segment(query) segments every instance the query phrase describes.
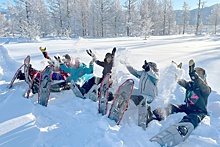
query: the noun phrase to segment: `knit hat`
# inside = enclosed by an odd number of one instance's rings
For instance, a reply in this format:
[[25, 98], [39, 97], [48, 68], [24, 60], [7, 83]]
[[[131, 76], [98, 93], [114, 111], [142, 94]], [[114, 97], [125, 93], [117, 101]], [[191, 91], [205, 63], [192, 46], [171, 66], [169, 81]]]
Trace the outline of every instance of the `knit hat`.
[[106, 53], [105, 58], [112, 57], [112, 54], [110, 53]]
[[155, 72], [158, 72], [160, 70], [157, 68], [157, 64], [153, 62], [148, 62], [149, 66], [152, 67]]
[[81, 59], [78, 57], [75, 58], [75, 63], [78, 63], [76, 62], [81, 63]]
[[62, 59], [63, 61], [64, 62], [70, 63], [71, 62], [71, 58], [69, 54], [66, 54], [62, 56], [64, 58]]

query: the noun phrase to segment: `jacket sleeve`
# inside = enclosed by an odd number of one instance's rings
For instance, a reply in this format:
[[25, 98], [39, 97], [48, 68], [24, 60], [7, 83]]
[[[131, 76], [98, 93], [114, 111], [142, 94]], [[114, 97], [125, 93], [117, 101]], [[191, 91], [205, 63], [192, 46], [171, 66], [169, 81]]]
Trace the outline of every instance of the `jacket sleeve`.
[[177, 82], [178, 84], [186, 89], [187, 87], [187, 81], [184, 79], [179, 79]]
[[131, 74], [138, 78], [140, 78], [143, 71], [138, 71], [131, 66], [130, 65], [126, 65], [126, 67]]
[[44, 58], [49, 59], [51, 59], [46, 51], [44, 52], [42, 52], [42, 53], [44, 57]]
[[64, 64], [60, 64], [61, 71], [62, 70], [65, 72], [70, 73], [70, 68], [69, 68]]
[[149, 70], [147, 73], [149, 77], [149, 78], [152, 82], [156, 84], [158, 82], [159, 78], [159, 72], [154, 72], [153, 70]]
[[103, 67], [104, 67], [104, 62], [97, 60], [96, 59], [95, 63], [100, 66]]
[[89, 67], [84, 68], [83, 73], [86, 74], [92, 74], [93, 72], [93, 68], [95, 67], [91, 64], [90, 63]]

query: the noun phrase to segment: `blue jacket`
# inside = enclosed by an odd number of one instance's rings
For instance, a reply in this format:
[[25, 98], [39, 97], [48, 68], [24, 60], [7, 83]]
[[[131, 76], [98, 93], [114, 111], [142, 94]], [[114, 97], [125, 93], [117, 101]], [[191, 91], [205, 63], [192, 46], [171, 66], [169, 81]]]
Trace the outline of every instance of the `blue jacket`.
[[79, 68], [69, 67], [68, 68], [65, 64], [61, 64], [60, 67], [63, 71], [69, 73], [70, 75], [69, 79], [68, 80], [69, 83], [71, 80], [75, 80], [73, 81], [76, 82], [86, 74], [90, 74], [93, 73], [93, 68], [94, 66], [90, 64], [88, 68], [84, 63], [81, 63]]

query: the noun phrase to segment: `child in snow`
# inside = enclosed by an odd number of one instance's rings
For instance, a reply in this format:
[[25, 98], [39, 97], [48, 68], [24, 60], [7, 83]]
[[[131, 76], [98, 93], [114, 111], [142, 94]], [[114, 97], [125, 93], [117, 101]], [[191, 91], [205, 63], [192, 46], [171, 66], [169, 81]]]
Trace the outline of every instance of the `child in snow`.
[[[84, 83], [82, 87], [79, 87], [80, 90], [82, 94], [83, 95], [89, 92], [89, 91], [92, 87], [92, 86], [96, 84], [96, 85], [100, 84], [107, 73], [112, 73], [112, 68], [114, 64], [114, 58], [116, 50], [115, 46], [112, 51], [112, 53], [107, 53], [105, 56], [104, 61], [102, 61], [96, 60], [95, 54], [91, 52], [91, 50], [86, 52], [91, 56], [92, 56], [96, 64], [102, 67], [103, 67], [102, 75], [101, 79], [100, 77], [95, 77], [95, 76], [90, 79], [86, 82]], [[110, 99], [108, 100], [112, 100], [113, 99], [113, 95], [110, 91], [109, 96]]]
[[143, 70], [139, 71], [135, 69], [131, 66], [125, 62], [121, 60], [121, 63], [125, 65], [129, 72], [136, 77], [140, 79], [139, 84], [139, 88], [133, 90], [132, 95], [130, 99], [133, 101], [136, 106], [145, 101], [149, 104], [153, 101], [158, 94], [157, 85], [159, 78], [159, 71], [157, 68], [157, 67], [156, 63], [152, 62], [147, 62], [145, 59], [144, 63], [143, 67], [142, 65]]
[[[69, 74], [60, 69], [60, 67], [55, 64], [54, 63], [53, 59], [49, 56], [47, 50], [46, 52], [46, 47], [39, 47], [39, 48], [43, 55], [46, 59], [49, 59], [49, 63], [52, 64], [53, 64], [54, 68], [53, 72], [54, 71], [58, 71], [58, 74], [59, 72], [62, 76], [63, 74], [64, 79], [65, 79], [70, 76]], [[70, 55], [68, 54], [66, 54], [62, 56], [61, 59], [66, 65], [67, 66], [69, 67], [72, 66], [72, 59]], [[54, 56], [55, 59], [59, 58], [55, 56]], [[54, 76], [56, 76], [55, 74]]]
[[69, 67], [65, 64], [64, 64], [65, 62], [59, 58], [57, 60], [59, 61], [61, 70], [63, 70], [65, 72], [69, 73], [70, 75], [66, 80], [67, 82], [71, 82], [73, 80], [75, 83], [80, 81], [84, 75], [88, 74], [92, 74], [93, 72], [94, 63], [94, 59], [93, 58], [91, 62], [90, 63], [88, 68], [84, 63], [82, 63], [79, 57], [75, 58], [75, 63], [74, 65]]
[[[180, 122], [184, 122], [191, 123], [195, 129], [198, 125], [208, 113], [207, 110], [207, 105], [208, 97], [211, 92], [211, 88], [208, 85], [206, 79], [206, 73], [204, 69], [200, 67], [195, 67], [195, 64], [193, 60], [190, 60], [189, 65], [189, 75], [191, 79], [191, 81], [187, 81], [184, 79], [178, 80], [178, 84], [186, 89], [186, 91], [185, 104], [177, 105], [173, 104], [169, 104], [166, 108], [159, 108], [155, 110], [152, 112], [149, 106], [149, 114], [150, 114], [149, 118], [151, 118], [146, 122], [148, 123], [153, 120], [157, 120], [160, 121], [166, 119], [167, 116], [171, 114], [181, 112], [185, 112], [187, 115], [183, 117], [183, 118]], [[179, 125], [178, 130], [182, 136], [186, 135], [188, 131], [186, 127], [184, 126], [180, 126]]]

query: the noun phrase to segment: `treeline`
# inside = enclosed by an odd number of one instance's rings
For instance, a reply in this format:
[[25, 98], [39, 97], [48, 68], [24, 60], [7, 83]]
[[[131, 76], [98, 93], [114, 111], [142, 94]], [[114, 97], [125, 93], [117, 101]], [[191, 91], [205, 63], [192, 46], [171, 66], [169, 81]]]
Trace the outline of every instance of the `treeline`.
[[[121, 3], [121, 0], [14, 0], [13, 5], [9, 2], [5, 3], [8, 12], [4, 14], [0, 14], [0, 36], [18, 35], [33, 39], [37, 37], [53, 36], [66, 37], [82, 36], [83, 37], [106, 37], [131, 36], [167, 35], [190, 33], [202, 33], [204, 30], [204, 26], [201, 20], [201, 12], [205, 3], [203, 3], [199, 0], [200, 4], [198, 8], [197, 23], [194, 25], [189, 25], [190, 13], [189, 14], [190, 8], [188, 4], [184, 2], [181, 16], [178, 20], [182, 23], [176, 23], [176, 14], [173, 8], [172, 0], [126, 0], [125, 3]], [[211, 14], [208, 19], [210, 22], [209, 28], [205, 27], [210, 32], [217, 33], [220, 22], [220, 3], [213, 8], [213, 9]]]

